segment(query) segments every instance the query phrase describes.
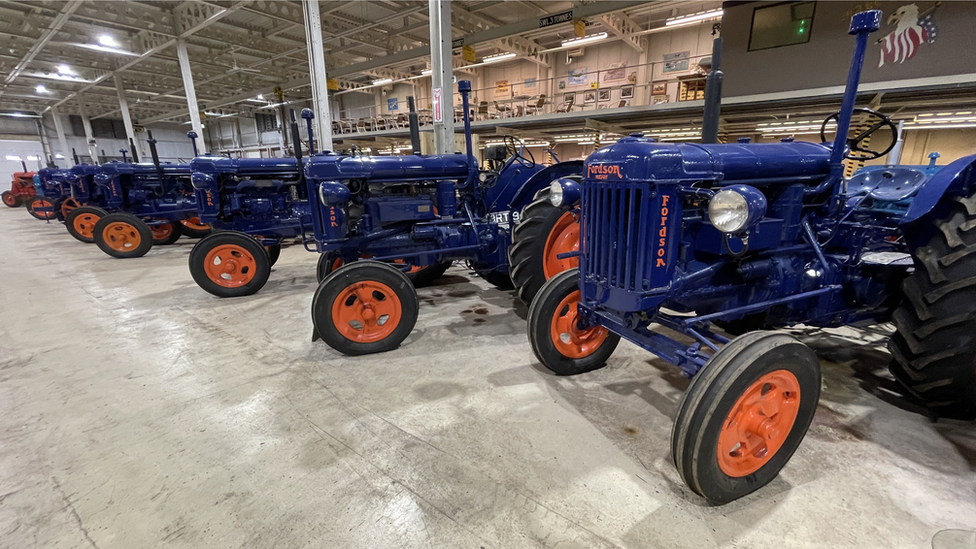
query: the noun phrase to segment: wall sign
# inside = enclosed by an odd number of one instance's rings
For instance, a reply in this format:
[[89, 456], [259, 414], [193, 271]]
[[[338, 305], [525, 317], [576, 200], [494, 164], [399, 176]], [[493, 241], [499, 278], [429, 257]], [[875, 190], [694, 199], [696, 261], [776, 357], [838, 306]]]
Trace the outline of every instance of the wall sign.
[[688, 71], [690, 66], [690, 51], [683, 51], [681, 52], [677, 52], [664, 54], [664, 63], [662, 73], [668, 73]]
[[562, 23], [573, 22], [573, 10], [563, 12], [539, 18], [539, 28], [542, 28]]
[[387, 100], [388, 106], [388, 110], [390, 111], [394, 111], [398, 110], [398, 98], [390, 98]]
[[452, 40], [452, 49], [454, 49], [461, 48], [464, 44], [464, 37]]
[[934, 19], [934, 12], [940, 3], [922, 12], [915, 3], [899, 7], [888, 19], [888, 23], [896, 26], [895, 30], [877, 41], [881, 44], [879, 68], [888, 63], [896, 63], [901, 64], [910, 59], [914, 56], [923, 43], [931, 44], [935, 42], [937, 37], [937, 31]]

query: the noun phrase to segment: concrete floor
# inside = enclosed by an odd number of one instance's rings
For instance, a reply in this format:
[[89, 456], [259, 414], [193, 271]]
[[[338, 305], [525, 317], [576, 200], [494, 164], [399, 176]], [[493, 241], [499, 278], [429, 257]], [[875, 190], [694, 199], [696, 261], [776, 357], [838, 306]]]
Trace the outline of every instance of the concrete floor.
[[761, 491], [724, 507], [711, 507], [683, 487], [668, 455], [671, 418], [687, 382], [675, 369], [623, 343], [606, 369], [573, 378], [555, 378], [535, 364], [525, 336], [524, 311], [512, 293], [499, 291], [457, 266], [436, 287], [424, 289], [418, 327], [399, 351], [349, 359], [310, 339], [315, 257], [297, 245], [284, 250], [267, 286], [254, 297], [220, 300], [195, 287], [185, 262], [193, 240], [155, 249], [142, 259], [118, 261], [72, 239], [61, 225], [33, 220], [24, 210], [0, 210], [0, 509], [0, 548], [408, 547], [435, 548], [596, 547], [932, 547], [963, 547], [976, 533], [976, 423], [931, 421], [901, 405], [883, 375], [886, 358], [868, 332], [851, 338], [809, 337], [825, 358], [825, 391], [810, 434], [778, 479]]

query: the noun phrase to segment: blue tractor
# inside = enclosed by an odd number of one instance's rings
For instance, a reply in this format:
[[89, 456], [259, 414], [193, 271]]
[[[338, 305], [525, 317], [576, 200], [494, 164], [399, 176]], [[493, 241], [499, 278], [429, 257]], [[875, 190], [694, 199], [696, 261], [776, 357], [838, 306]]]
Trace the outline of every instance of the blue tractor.
[[34, 185], [37, 194], [29, 199], [26, 204], [29, 214], [38, 219], [45, 220], [55, 219], [59, 217], [59, 211], [56, 205], [66, 197], [70, 196], [70, 187], [62, 176], [58, 173], [63, 170], [56, 167], [46, 167], [38, 170], [34, 176]]
[[725, 503], [757, 490], [775, 477], [800, 444], [813, 418], [821, 387], [820, 363], [812, 350], [789, 334], [765, 330], [801, 324], [818, 327], [871, 325], [894, 321], [891, 371], [906, 390], [943, 417], [976, 417], [976, 224], [976, 155], [943, 166], [879, 166], [862, 170], [849, 180], [843, 177], [844, 158], [877, 159], [889, 151], [897, 129], [885, 115], [863, 109], [857, 113], [863, 123], [852, 133], [855, 97], [869, 34], [880, 27], [881, 11], [856, 13], [849, 28], [857, 43], [840, 112], [824, 121], [824, 131], [836, 120], [834, 143], [661, 144], [636, 133], [590, 155], [582, 182], [561, 179], [553, 184], [549, 195], [554, 206], [580, 201], [581, 250], [571, 253], [580, 263], [546, 282], [528, 309], [528, 335], [534, 354], [545, 367], [559, 375], [573, 375], [603, 367], [622, 337], [680, 368], [692, 381], [677, 410], [670, 447], [677, 470], [690, 488], [712, 502]]
[[505, 144], [485, 148], [486, 168], [480, 168], [472, 149], [468, 99], [471, 87], [468, 81], [457, 82], [463, 103], [466, 154], [420, 155], [415, 121], [411, 119], [415, 154], [406, 156], [359, 156], [313, 155], [304, 169], [309, 195], [314, 204], [310, 212], [316, 250], [320, 253], [318, 273], [321, 281], [312, 301], [312, 317], [315, 331], [328, 345], [347, 355], [359, 355], [395, 349], [414, 328], [419, 309], [417, 294], [406, 273], [414, 269], [444, 269], [454, 260], [465, 260], [471, 269], [497, 287], [511, 288], [508, 251], [519, 212], [554, 181], [580, 175], [582, 163], [562, 163], [543, 168], [517, 138], [507, 137]]

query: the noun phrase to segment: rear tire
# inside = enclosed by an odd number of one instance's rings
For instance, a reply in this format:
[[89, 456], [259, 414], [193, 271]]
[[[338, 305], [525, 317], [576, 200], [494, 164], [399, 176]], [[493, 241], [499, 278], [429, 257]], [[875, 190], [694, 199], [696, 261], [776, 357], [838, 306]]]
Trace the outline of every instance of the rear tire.
[[270, 274], [270, 259], [264, 247], [254, 238], [246, 234], [232, 231], [221, 231], [210, 235], [197, 242], [191, 251], [188, 259], [189, 269], [194, 280], [202, 289], [218, 297], [240, 297], [254, 294], [264, 286]]
[[269, 257], [270, 266], [274, 266], [280, 257], [281, 249], [281, 244], [276, 244], [274, 245], [270, 245], [264, 246], [267, 253]]
[[453, 262], [449, 261], [422, 267], [418, 270], [411, 273], [405, 273], [415, 288], [420, 288], [428, 286], [442, 276], [449, 269]]
[[568, 206], [556, 208], [549, 202], [550, 190], [548, 186], [535, 193], [531, 203], [522, 210], [520, 221], [515, 227], [512, 233], [512, 245], [509, 250], [510, 274], [521, 301], [529, 305], [547, 280], [559, 273], [578, 266], [578, 258], [574, 257], [560, 260], [556, 256], [561, 253], [579, 249], [579, 230], [578, 221]]
[[507, 272], [497, 271], [490, 271], [492, 272], [485, 273], [481, 275], [484, 279], [497, 288], [501, 290], [512, 290], [514, 287], [513, 281]]
[[55, 219], [57, 210], [54, 201], [48, 198], [39, 196], [32, 196], [27, 202], [26, 206], [29, 213], [32, 217], [41, 220], [48, 220]]
[[107, 215], [107, 212], [99, 208], [91, 206], [81, 206], [71, 210], [65, 220], [65, 225], [68, 232], [76, 239], [85, 243], [94, 243], [94, 229], [98, 220]]
[[207, 224], [201, 223], [199, 217], [191, 217], [180, 222], [182, 225], [182, 235], [191, 238], [202, 238], [212, 233], [212, 228]]
[[580, 299], [577, 268], [557, 275], [545, 283], [529, 308], [527, 322], [528, 336], [534, 354], [547, 369], [560, 376], [573, 375], [591, 371], [602, 367], [618, 345], [620, 336], [600, 326], [580, 328], [577, 322], [577, 305]]
[[136, 216], [123, 213], [111, 213], [99, 219], [94, 228], [94, 240], [99, 249], [111, 256], [117, 258], [134, 258], [143, 256], [150, 250], [153, 245], [152, 233], [148, 225]]
[[820, 363], [813, 351], [789, 335], [775, 332], [753, 332], [733, 340], [717, 352], [694, 378], [679, 404], [671, 438], [671, 452], [676, 467], [684, 482], [695, 492], [713, 503], [724, 504], [751, 493], [772, 481], [789, 460], [806, 434], [817, 407], [821, 386]]
[[419, 301], [415, 290], [405, 274], [390, 265], [373, 261], [360, 261], [340, 267], [322, 281], [315, 293], [312, 304], [312, 319], [315, 330], [329, 346], [343, 354], [355, 356], [387, 351], [397, 348], [414, 328], [419, 312]]
[[904, 301], [893, 314], [897, 330], [887, 345], [894, 358], [889, 369], [904, 388], [939, 416], [961, 419], [976, 419], [976, 308], [972, 307], [976, 299], [976, 192], [965, 198], [943, 198], [944, 215], [907, 229], [906, 236], [911, 243], [914, 231], [927, 231], [932, 233], [925, 243], [912, 250], [916, 269], [903, 284]]

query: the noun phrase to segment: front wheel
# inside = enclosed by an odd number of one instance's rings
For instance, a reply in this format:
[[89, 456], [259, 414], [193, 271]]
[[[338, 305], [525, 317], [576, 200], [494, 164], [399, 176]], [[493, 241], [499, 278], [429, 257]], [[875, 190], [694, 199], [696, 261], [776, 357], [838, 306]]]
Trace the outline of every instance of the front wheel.
[[775, 478], [796, 450], [808, 430], [818, 404], [821, 382], [819, 360], [809, 348], [789, 335], [775, 332], [753, 332], [734, 339], [715, 354], [695, 377], [680, 402], [671, 437], [672, 456], [679, 474], [691, 489], [711, 502], [721, 504], [730, 502], [763, 487]]
[[65, 225], [68, 232], [76, 239], [85, 243], [93, 243], [95, 226], [99, 219], [107, 215], [106, 211], [96, 207], [90, 206], [81, 206], [71, 210], [65, 220]]
[[50, 220], [56, 218], [56, 207], [54, 201], [46, 197], [38, 196], [35, 195], [28, 200], [26, 207], [30, 215], [39, 220]]
[[152, 234], [152, 241], [154, 245], [170, 245], [176, 242], [181, 237], [183, 226], [180, 222], [171, 221], [165, 222], [158, 222], [149, 226]]
[[589, 324], [586, 319], [578, 314], [578, 305], [581, 300], [581, 293], [578, 287], [578, 269], [573, 269], [559, 274], [545, 283], [529, 307], [527, 322], [529, 340], [535, 355], [546, 368], [558, 375], [574, 375], [594, 370], [603, 366], [619, 343], [619, 336], [598, 325]]
[[212, 233], [212, 230], [209, 224], [202, 223], [199, 217], [191, 217], [180, 221], [182, 225], [182, 234], [189, 238], [202, 238]]
[[346, 355], [361, 355], [387, 351], [397, 348], [413, 329], [418, 316], [419, 304], [415, 289], [404, 273], [389, 265], [373, 261], [360, 261], [343, 266], [331, 273], [322, 281], [314, 295], [312, 305], [312, 319], [315, 330], [330, 347]]
[[96, 222], [93, 236], [96, 244], [104, 253], [117, 258], [134, 258], [143, 256], [150, 250], [153, 244], [152, 232], [145, 222], [133, 215], [122, 213], [112, 213], [103, 217]]
[[254, 238], [242, 233], [230, 231], [221, 231], [207, 236], [196, 243], [190, 253], [188, 261], [189, 269], [194, 280], [202, 289], [218, 297], [238, 297], [252, 295], [262, 288], [267, 281], [270, 273], [270, 259], [264, 247]]
[[14, 208], [19, 207], [22, 203], [22, 199], [14, 194], [10, 191], [4, 191], [1, 195], [3, 204], [9, 207]]

